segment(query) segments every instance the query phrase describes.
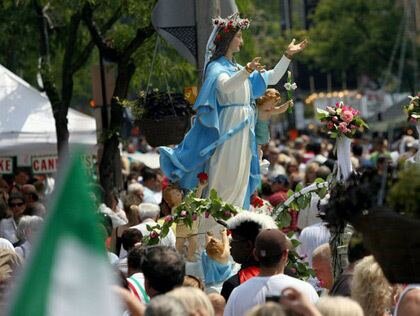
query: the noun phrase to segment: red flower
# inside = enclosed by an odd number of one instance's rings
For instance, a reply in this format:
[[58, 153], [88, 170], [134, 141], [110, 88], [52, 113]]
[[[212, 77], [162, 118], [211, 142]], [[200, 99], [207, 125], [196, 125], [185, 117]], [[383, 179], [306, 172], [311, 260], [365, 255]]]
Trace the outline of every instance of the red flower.
[[206, 211], [205, 214], [205, 218], [209, 218], [210, 214], [210, 213]]
[[251, 203], [255, 208], [262, 207], [264, 205], [264, 201], [259, 197], [256, 195], [252, 198]]
[[198, 214], [194, 213], [192, 215], [192, 220], [195, 221], [197, 220], [197, 215]]
[[198, 178], [200, 182], [204, 182], [208, 180], [208, 176], [207, 173], [203, 172], [202, 172], [198, 174], [197, 177]]
[[222, 37], [220, 34], [217, 34], [215, 39], [216, 41], [220, 41]]

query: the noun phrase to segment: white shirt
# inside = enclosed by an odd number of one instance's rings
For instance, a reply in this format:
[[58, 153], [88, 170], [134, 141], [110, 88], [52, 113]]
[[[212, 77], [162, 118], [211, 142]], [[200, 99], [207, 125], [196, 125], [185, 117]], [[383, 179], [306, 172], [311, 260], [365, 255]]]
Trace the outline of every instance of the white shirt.
[[[157, 223], [152, 219], [145, 219], [143, 222], [137, 225], [130, 227], [138, 229], [142, 233], [143, 237], [146, 237], [150, 235], [150, 231], [147, 230], [147, 225], [151, 226], [152, 227], [156, 225]], [[167, 246], [175, 248], [176, 237], [171, 228], [166, 236], [160, 240], [159, 244], [165, 246]]]
[[319, 298], [314, 288], [308, 283], [284, 274], [277, 274], [277, 275], [265, 277], [254, 277], [234, 289], [229, 298], [224, 311], [224, 316], [243, 316], [252, 308], [257, 305], [265, 303], [266, 296], [274, 295], [279, 296], [284, 288], [291, 287], [299, 291], [308, 298], [311, 303], [316, 303]]
[[300, 256], [303, 257], [306, 262], [308, 262], [309, 266], [312, 267], [312, 254], [315, 249], [319, 246], [325, 243], [329, 243], [330, 233], [325, 223], [318, 223], [304, 228], [301, 232], [298, 238], [301, 244], [298, 246], [297, 250]]
[[162, 192], [156, 192], [146, 187], [144, 187], [143, 194], [143, 203], [151, 203], [159, 205], [161, 203], [162, 197]]

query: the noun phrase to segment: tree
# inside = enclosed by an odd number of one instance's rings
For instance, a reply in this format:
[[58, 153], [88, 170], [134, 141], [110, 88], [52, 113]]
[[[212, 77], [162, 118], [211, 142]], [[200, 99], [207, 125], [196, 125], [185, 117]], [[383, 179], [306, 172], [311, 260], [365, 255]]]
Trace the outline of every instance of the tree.
[[118, 148], [120, 141], [120, 130], [123, 119], [123, 108], [119, 100], [127, 97], [128, 92], [131, 80], [135, 72], [137, 66], [134, 58], [136, 51], [154, 34], [154, 30], [150, 22], [151, 11], [156, 1], [148, 1], [144, 2], [132, 1], [125, 1], [122, 5], [112, 1], [108, 3], [107, 13], [112, 16], [121, 11], [120, 18], [109, 32], [102, 32], [97, 25], [97, 20], [103, 17], [98, 17], [94, 15], [94, 9], [93, 5], [87, 2], [83, 9], [83, 20], [90, 33], [91, 37], [103, 58], [117, 65], [117, 76], [111, 104], [111, 114], [108, 128], [104, 131], [102, 136], [103, 146], [103, 152], [100, 160], [99, 173], [101, 185], [107, 193], [111, 192], [114, 188], [119, 188], [121, 184], [121, 170], [119, 150]]
[[402, 14], [401, 8], [397, 6], [395, 0], [375, 0], [371, 1], [353, 0], [336, 1], [332, 0], [321, 0], [318, 5], [312, 18], [314, 26], [309, 31], [309, 36], [311, 40], [311, 44], [305, 54], [307, 63], [326, 71], [347, 72], [353, 74], [365, 74], [378, 79], [387, 67]]
[[[72, 99], [74, 86], [74, 75], [86, 65], [95, 46], [82, 22], [82, 11], [86, 1], [54, 1], [33, 0], [21, 2], [9, 1], [3, 3], [3, 7], [8, 15], [4, 17], [12, 23], [2, 26], [4, 35], [1, 40], [8, 45], [4, 55], [6, 62], [14, 71], [23, 69], [25, 74], [33, 80], [38, 70], [42, 81], [41, 90], [45, 91], [50, 101], [55, 122], [59, 160], [68, 155], [68, 143], [69, 137], [67, 116], [69, 107]], [[116, 16], [112, 16], [101, 25], [101, 29], [107, 30], [114, 24]]]

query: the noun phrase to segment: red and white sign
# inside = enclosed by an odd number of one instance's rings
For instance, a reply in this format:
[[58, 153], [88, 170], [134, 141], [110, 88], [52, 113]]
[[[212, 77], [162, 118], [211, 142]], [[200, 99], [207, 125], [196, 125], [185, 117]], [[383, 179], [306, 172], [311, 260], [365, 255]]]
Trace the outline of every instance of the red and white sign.
[[0, 174], [12, 174], [13, 172], [13, 159], [8, 157], [0, 157]]
[[32, 170], [33, 174], [37, 174], [54, 173], [57, 171], [58, 163], [58, 158], [55, 154], [50, 156], [32, 156], [31, 158], [31, 162]]

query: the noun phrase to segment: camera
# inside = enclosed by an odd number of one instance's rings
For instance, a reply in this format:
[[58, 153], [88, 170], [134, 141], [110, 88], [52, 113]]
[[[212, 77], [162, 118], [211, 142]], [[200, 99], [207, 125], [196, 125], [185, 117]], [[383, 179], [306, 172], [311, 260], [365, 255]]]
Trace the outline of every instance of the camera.
[[281, 295], [269, 295], [268, 297], [267, 295], [265, 301], [268, 302], [274, 302], [279, 303], [281, 298]]

